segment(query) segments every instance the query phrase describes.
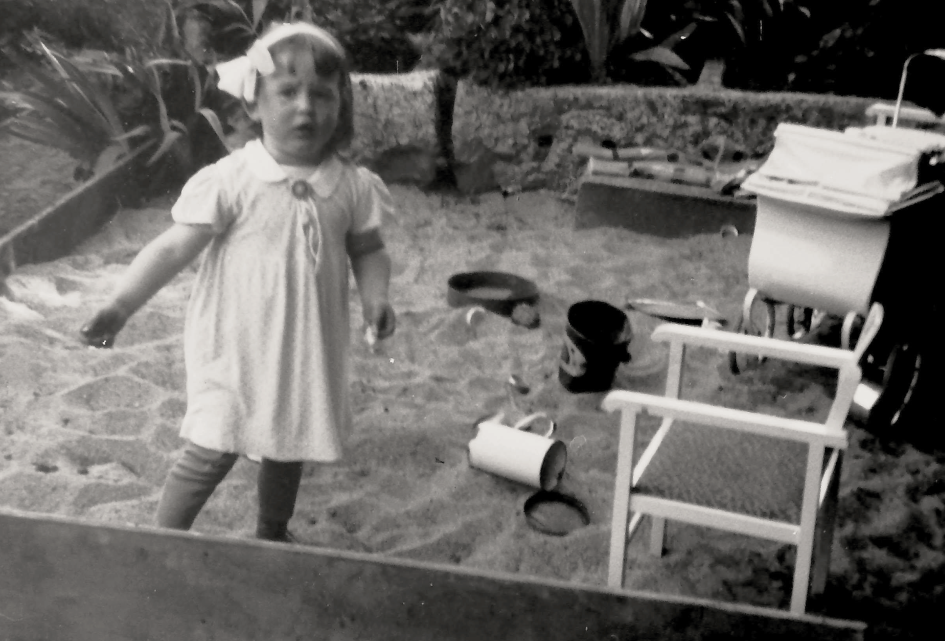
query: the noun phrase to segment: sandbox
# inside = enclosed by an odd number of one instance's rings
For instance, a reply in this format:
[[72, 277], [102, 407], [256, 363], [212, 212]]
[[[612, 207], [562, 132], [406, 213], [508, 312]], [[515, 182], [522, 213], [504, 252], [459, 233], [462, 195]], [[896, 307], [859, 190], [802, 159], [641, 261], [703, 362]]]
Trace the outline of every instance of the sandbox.
[[[193, 534], [159, 532], [149, 527], [163, 478], [181, 446], [176, 430], [184, 405], [180, 329], [193, 272], [185, 271], [130, 322], [114, 351], [96, 353], [76, 344], [75, 332], [144, 242], [169, 223], [168, 202], [124, 212], [70, 256], [17, 269], [8, 281], [20, 304], [0, 311], [0, 453], [0, 541], [0, 634], [24, 639], [177, 638], [292, 638], [332, 630], [330, 638], [615, 639], [649, 637], [862, 638], [862, 625], [774, 612], [785, 603], [783, 575], [793, 561], [776, 548], [686, 527], [670, 530], [667, 556], [657, 561], [631, 549], [627, 591], [603, 590], [616, 442], [616, 423], [599, 412], [599, 394], [567, 394], [555, 378], [569, 304], [594, 296], [621, 307], [629, 299], [701, 300], [735, 319], [745, 290], [750, 236], [697, 233], [685, 238], [660, 238], [622, 228], [574, 230], [573, 206], [546, 192], [464, 198], [395, 188], [399, 217], [388, 222], [388, 243], [394, 258], [393, 303], [399, 314], [398, 333], [374, 355], [355, 339], [353, 383], [357, 427], [344, 463], [307, 468], [293, 529], [304, 545], [292, 549], [250, 540], [254, 516], [254, 465], [242, 459], [200, 516]], [[931, 580], [941, 557], [936, 459], [912, 450], [890, 450], [864, 434], [853, 433], [842, 493], [831, 586], [842, 607], [819, 603], [813, 610], [842, 618], [899, 608], [912, 583]], [[521, 509], [531, 490], [470, 468], [465, 453], [475, 420], [508, 404], [504, 380], [514, 370], [532, 385], [520, 406], [553, 413], [572, 454], [562, 488], [587, 504], [592, 522], [568, 536], [551, 539], [527, 527]], [[831, 382], [781, 369], [732, 380], [717, 353], [699, 355], [686, 392], [739, 406], [813, 415], [825, 409]], [[535, 281], [541, 291], [541, 328], [527, 330], [493, 314], [475, 328], [446, 304], [445, 278], [452, 272], [503, 269]], [[618, 369], [614, 385], [646, 392], [661, 389], [665, 355], [645, 339], [658, 321], [629, 311], [635, 334], [631, 361]], [[923, 566], [903, 565], [898, 547], [907, 547]]]
[[151, 530], [92, 525], [69, 520], [0, 514], [0, 537], [5, 543], [0, 559], [0, 632], [4, 638], [43, 641], [100, 641], [114, 639], [288, 640], [301, 638], [453, 641], [491, 639], [559, 641], [655, 638], [667, 640], [692, 638], [845, 640], [861, 639], [864, 625], [809, 617], [776, 616], [759, 609], [641, 593], [578, 587], [562, 582], [459, 569], [440, 565], [382, 559], [365, 555]]

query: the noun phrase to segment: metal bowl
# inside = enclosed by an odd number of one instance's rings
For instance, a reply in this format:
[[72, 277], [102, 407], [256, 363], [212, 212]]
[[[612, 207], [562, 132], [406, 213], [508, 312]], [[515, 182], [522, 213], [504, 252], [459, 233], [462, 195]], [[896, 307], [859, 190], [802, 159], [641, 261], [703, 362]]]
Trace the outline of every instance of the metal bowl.
[[505, 316], [510, 316], [517, 305], [524, 304], [535, 305], [539, 299], [538, 287], [532, 281], [510, 273], [491, 271], [478, 271], [453, 274], [448, 280], [447, 302], [452, 307], [462, 307], [472, 305], [478, 305], [494, 313]]

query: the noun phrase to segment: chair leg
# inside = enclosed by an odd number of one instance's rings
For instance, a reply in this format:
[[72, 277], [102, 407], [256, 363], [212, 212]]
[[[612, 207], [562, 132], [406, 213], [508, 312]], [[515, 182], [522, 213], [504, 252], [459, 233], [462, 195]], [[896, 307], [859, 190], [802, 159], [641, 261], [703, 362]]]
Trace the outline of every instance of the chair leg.
[[663, 555], [665, 544], [665, 535], [666, 519], [661, 517], [651, 516], [650, 545], [650, 551], [652, 555], [659, 557]]
[[639, 521], [639, 515], [635, 513], [633, 521], [630, 521], [629, 507], [630, 483], [629, 474], [618, 469], [618, 480], [615, 486], [615, 493], [612, 519], [608, 574], [608, 586], [614, 588], [622, 588], [624, 580], [624, 570], [627, 541], [630, 535], [630, 527], [635, 529]]
[[608, 572], [608, 586], [612, 588], [622, 588], [624, 580], [624, 569], [626, 553], [627, 537], [628, 529], [627, 525], [628, 521], [625, 512], [623, 517], [615, 513], [612, 520], [612, 526], [609, 557]]
[[790, 606], [790, 612], [797, 614], [805, 614], [808, 593], [808, 589], [811, 572], [811, 551], [812, 545], [800, 545], [797, 549], [795, 570], [793, 578], [793, 583]]
[[800, 518], [800, 535], [798, 540], [790, 606], [790, 611], [794, 614], [804, 614], [810, 584], [812, 559], [815, 543], [818, 511], [820, 503], [821, 477], [824, 463], [825, 449], [823, 445], [811, 444], [808, 452], [803, 495]]
[[626, 408], [621, 411], [621, 425], [618, 446], [617, 462], [613, 504], [608, 576], [608, 586], [614, 588], [622, 588], [624, 579], [624, 566], [628, 533], [628, 522], [630, 518], [630, 497], [633, 481], [633, 452], [635, 437], [636, 411]]
[[810, 591], [811, 595], [819, 595], [824, 592], [829, 572], [832, 542], [836, 519], [842, 459], [842, 453], [838, 458], [830, 480], [827, 489], [817, 522], [817, 533], [813, 552], [813, 556]]

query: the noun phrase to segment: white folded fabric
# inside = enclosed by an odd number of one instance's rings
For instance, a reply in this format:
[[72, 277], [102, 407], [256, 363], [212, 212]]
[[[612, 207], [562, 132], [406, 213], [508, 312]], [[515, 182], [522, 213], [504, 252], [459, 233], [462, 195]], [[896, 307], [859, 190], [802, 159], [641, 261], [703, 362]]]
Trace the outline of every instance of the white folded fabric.
[[838, 213], [879, 217], [887, 215], [918, 196], [927, 197], [935, 189], [918, 189], [918, 167], [923, 152], [945, 149], [945, 136], [932, 132], [881, 127], [851, 128], [843, 132], [785, 123], [781, 123], [775, 131], [775, 146], [763, 165], [743, 182], [742, 188], [756, 194], [822, 207]]

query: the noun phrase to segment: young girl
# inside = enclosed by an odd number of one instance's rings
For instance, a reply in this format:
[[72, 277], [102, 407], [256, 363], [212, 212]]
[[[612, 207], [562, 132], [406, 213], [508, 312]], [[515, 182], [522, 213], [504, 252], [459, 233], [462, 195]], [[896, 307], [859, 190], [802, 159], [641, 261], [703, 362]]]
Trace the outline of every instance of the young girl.
[[91, 346], [109, 347], [130, 316], [206, 248], [188, 306], [184, 334], [188, 402], [180, 433], [189, 443], [170, 472], [156, 515], [159, 526], [188, 530], [205, 502], [241, 454], [261, 456], [258, 479], [259, 509], [256, 536], [267, 540], [291, 540], [286, 526], [294, 510], [304, 460], [328, 462], [338, 460], [352, 420], [348, 388], [349, 361], [348, 258], [359, 290], [368, 335], [381, 340], [393, 332], [396, 318], [388, 300], [390, 261], [380, 233], [381, 218], [392, 208], [389, 193], [377, 175], [346, 162], [337, 154], [353, 137], [352, 92], [343, 48], [326, 31], [305, 23], [278, 25], [255, 43], [246, 56], [219, 66], [220, 88], [243, 99], [251, 118], [261, 126], [262, 137], [191, 177], [172, 210], [173, 226], [143, 249], [129, 266], [112, 298], [80, 331]]

